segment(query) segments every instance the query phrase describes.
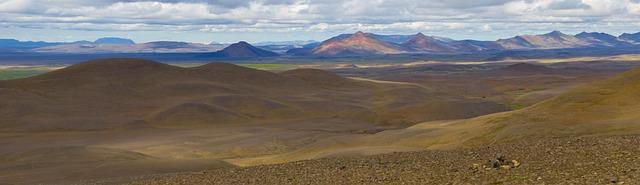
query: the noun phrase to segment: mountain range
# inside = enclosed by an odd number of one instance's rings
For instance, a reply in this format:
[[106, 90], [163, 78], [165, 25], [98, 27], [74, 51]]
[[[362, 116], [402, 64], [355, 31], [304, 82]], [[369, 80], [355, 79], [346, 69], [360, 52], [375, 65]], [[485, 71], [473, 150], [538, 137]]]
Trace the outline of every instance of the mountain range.
[[465, 54], [490, 51], [523, 50], [561, 49], [578, 48], [619, 48], [640, 47], [640, 33], [632, 34], [624, 34], [618, 37], [604, 33], [590, 32], [584, 32], [574, 35], [565, 34], [559, 31], [554, 31], [549, 33], [540, 35], [522, 35], [495, 41], [457, 40], [434, 36], [427, 36], [421, 33], [413, 35], [401, 36], [397, 35], [387, 36], [368, 33], [358, 32], [354, 34], [345, 34], [337, 36], [323, 42], [317, 47], [306, 53], [307, 55], [324, 56], [362, 55], [381, 54]]
[[160, 41], [144, 43], [136, 43], [129, 39], [115, 38], [102, 38], [93, 42], [87, 41], [81, 41], [47, 46], [35, 48], [29, 50], [35, 52], [60, 53], [181, 53], [204, 52], [214, 52], [219, 50], [226, 46], [222, 44], [206, 44], [170, 41]]
[[[412, 35], [382, 35], [360, 32], [352, 34], [342, 34], [321, 42], [310, 41], [268, 42], [256, 43], [257, 48], [246, 42], [241, 47], [231, 48], [229, 50], [236, 50], [240, 48], [258, 49], [284, 55], [322, 57], [359, 56], [378, 55], [412, 54], [472, 54], [476, 53], [527, 50], [543, 50], [592, 48], [613, 49], [640, 48], [640, 32], [632, 34], [626, 33], [619, 36], [614, 36], [606, 33], [592, 32], [583, 32], [575, 35], [567, 34], [557, 31], [539, 35], [521, 35], [509, 38], [492, 41], [464, 40], [456, 40], [444, 37], [430, 36], [419, 33]], [[24, 42], [12, 39], [0, 39], [0, 51], [46, 52], [53, 53], [208, 53], [212, 56], [225, 56], [220, 53], [230, 52], [221, 50], [230, 45], [213, 42], [211, 44], [165, 41], [142, 43], [136, 43], [129, 39], [108, 37], [92, 41], [80, 41], [68, 43]], [[238, 56], [241, 52], [228, 57], [272, 57], [277, 55], [270, 54], [260, 51], [258, 55], [254, 52], [243, 52], [249, 55]]]

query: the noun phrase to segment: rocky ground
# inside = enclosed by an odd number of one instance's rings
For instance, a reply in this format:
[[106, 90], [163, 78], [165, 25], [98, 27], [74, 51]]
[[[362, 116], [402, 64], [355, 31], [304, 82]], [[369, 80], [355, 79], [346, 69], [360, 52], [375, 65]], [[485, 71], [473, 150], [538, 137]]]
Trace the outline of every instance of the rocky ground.
[[142, 177], [134, 180], [131, 184], [608, 184], [612, 183], [623, 184], [640, 184], [640, 136], [601, 136], [567, 139], [540, 139], [516, 142], [517, 143], [447, 151], [430, 151], [406, 153], [396, 153], [364, 157], [351, 157], [333, 158], [296, 162], [284, 164], [220, 169], [195, 173], [172, 174]]

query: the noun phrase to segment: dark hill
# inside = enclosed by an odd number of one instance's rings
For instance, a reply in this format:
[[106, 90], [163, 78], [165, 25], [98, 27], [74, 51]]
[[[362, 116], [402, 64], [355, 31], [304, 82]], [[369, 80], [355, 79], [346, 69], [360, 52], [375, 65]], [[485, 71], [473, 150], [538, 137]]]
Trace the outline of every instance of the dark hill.
[[242, 41], [231, 45], [222, 50], [209, 54], [204, 55], [208, 57], [235, 58], [244, 58], [265, 57], [272, 57], [279, 56], [279, 54], [252, 46], [252, 45], [246, 42]]
[[[151, 127], [197, 127], [220, 124], [234, 124], [282, 121], [293, 119], [345, 119], [349, 121], [367, 121], [377, 123], [401, 123], [405, 124], [434, 119], [454, 119], [507, 110], [500, 106], [483, 106], [489, 102], [467, 101], [460, 97], [434, 97], [429, 90], [410, 85], [377, 83], [347, 79], [321, 70], [304, 69], [285, 72], [281, 74], [257, 70], [224, 63], [214, 63], [192, 68], [178, 67], [147, 60], [133, 59], [103, 59], [85, 62], [38, 76], [18, 80], [0, 81], [0, 101], [3, 105], [0, 111], [0, 130], [13, 131], [94, 130]], [[433, 114], [438, 107], [445, 107], [456, 113], [448, 117]], [[463, 109], [457, 107], [474, 107], [479, 105], [486, 108], [480, 111]], [[433, 102], [438, 102], [437, 106], [431, 106]], [[394, 112], [394, 114], [382, 114], [386, 112]], [[424, 109], [430, 105], [433, 109]]]
[[285, 76], [290, 77], [301, 79], [308, 83], [320, 86], [341, 86], [346, 85], [353, 82], [353, 81], [334, 74], [330, 72], [322, 70], [314, 69], [297, 69], [279, 73]]

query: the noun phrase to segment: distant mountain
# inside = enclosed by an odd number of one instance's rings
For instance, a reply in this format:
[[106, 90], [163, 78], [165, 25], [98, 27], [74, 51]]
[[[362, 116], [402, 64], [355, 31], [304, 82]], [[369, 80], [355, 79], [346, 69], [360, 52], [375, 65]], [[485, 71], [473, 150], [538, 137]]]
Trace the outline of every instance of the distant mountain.
[[630, 45], [630, 43], [622, 41], [621, 39], [612, 35], [604, 33], [592, 32], [583, 32], [576, 35], [576, 38], [578, 38], [594, 46], [616, 47], [626, 46]]
[[188, 52], [206, 52], [217, 51], [223, 48], [223, 46], [219, 46], [211, 45], [196, 43], [183, 42], [167, 41], [159, 41], [155, 42], [152, 42], [134, 45], [137, 46], [143, 46], [140, 48], [144, 51], [153, 52], [167, 53]]
[[93, 42], [96, 44], [105, 44], [122, 45], [132, 45], [136, 44], [133, 40], [122, 38], [110, 37], [106, 37], [104, 38], [100, 38]]
[[317, 43], [317, 41], [311, 40], [298, 40], [294, 41], [288, 41], [270, 42], [260, 42], [252, 44], [252, 45], [257, 46], [272, 46], [277, 45], [282, 46], [286, 45], [288, 46], [301, 47], [305, 45], [313, 43]]
[[160, 41], [156, 42], [153, 42], [129, 45], [125, 44], [97, 44], [93, 42], [77, 42], [33, 49], [32, 51], [38, 52], [61, 53], [178, 53], [201, 52], [213, 52], [222, 49], [222, 47], [217, 47], [213, 45], [209, 45], [203, 44], [182, 42], [164, 41]]
[[496, 42], [506, 49], [548, 49], [569, 48], [573, 48], [584, 47], [589, 46], [589, 43], [578, 38], [572, 35], [565, 34], [558, 31], [554, 31], [549, 33], [541, 35], [526, 35], [518, 36], [508, 39], [501, 39]]
[[503, 47], [499, 44], [493, 41], [486, 41], [468, 40], [459, 41], [468, 48], [472, 48], [476, 50], [474, 51], [489, 51], [504, 50], [504, 47]]
[[287, 55], [300, 56], [355, 56], [389, 54], [469, 54], [489, 51], [493, 52], [515, 50], [538, 50], [561, 49], [596, 48], [607, 48], [611, 49], [637, 47], [640, 49], [640, 33], [636, 34], [624, 34], [620, 37], [616, 37], [605, 33], [585, 32], [575, 35], [566, 34], [559, 31], [554, 31], [546, 34], [536, 35], [523, 35], [505, 39], [500, 39], [496, 41], [460, 40], [434, 36], [427, 36], [421, 33], [413, 35], [380, 35], [369, 33], [358, 32], [354, 34], [342, 34], [324, 41], [317, 45], [308, 45], [302, 48], [294, 48], [287, 51]]
[[[363, 33], [365, 36], [376, 39], [382, 41], [395, 44], [401, 44], [406, 42], [410, 40], [413, 36], [414, 35], [382, 35], [371, 33]], [[334, 39], [345, 39], [353, 36], [355, 34], [341, 34], [339, 35], [332, 38]]]
[[499, 46], [490, 42], [476, 41], [467, 40], [459, 41], [447, 38], [431, 36], [427, 36], [421, 33], [419, 33], [411, 37], [411, 39], [400, 45], [412, 52], [440, 53], [466, 53], [477, 52], [486, 50], [490, 50], [499, 48]]
[[64, 43], [67, 44], [83, 44], [87, 45], [91, 44], [95, 44], [94, 42], [85, 40], [79, 40], [81, 41], [76, 41], [69, 43]]
[[25, 50], [42, 47], [52, 46], [62, 44], [64, 43], [61, 43], [41, 42], [27, 41], [21, 41], [14, 39], [0, 39], [0, 48], [6, 50]]
[[207, 57], [213, 57], [236, 58], [243, 58], [264, 57], [271, 57], [280, 56], [277, 53], [258, 48], [253, 46], [246, 42], [242, 41], [231, 45], [219, 51], [204, 55]]
[[400, 44], [404, 47], [408, 49], [413, 51], [434, 52], [440, 53], [445, 52], [447, 53], [452, 52], [452, 48], [450, 48], [448, 44], [443, 41], [437, 39], [433, 37], [428, 37], [421, 33], [418, 33], [409, 40], [404, 43]]
[[[617, 37], [606, 33], [590, 32], [584, 32], [574, 35], [565, 34], [559, 31], [554, 31], [546, 34], [536, 35], [521, 35], [510, 38], [493, 41], [463, 40], [456, 40], [448, 38], [435, 36], [428, 36], [421, 33], [410, 35], [382, 35], [370, 33], [358, 32], [351, 34], [341, 34], [322, 42], [306, 41], [261, 42], [254, 45], [237, 43], [243, 45], [232, 50], [240, 50], [244, 52], [219, 52], [214, 55], [234, 57], [247, 57], [276, 56], [272, 53], [294, 56], [305, 56], [328, 57], [406, 54], [412, 55], [427, 54], [475, 54], [481, 52], [504, 52], [535, 50], [573, 50], [594, 49], [604, 53], [617, 51], [626, 53], [640, 49], [640, 33], [630, 34], [626, 33]], [[162, 41], [137, 44], [130, 39], [111, 37], [107, 37], [92, 41], [79, 41], [68, 43], [59, 43], [20, 41], [13, 39], [0, 39], [0, 52], [42, 52], [65, 53], [209, 53], [218, 51], [230, 45], [213, 42], [206, 44], [182, 42]]]
[[405, 52], [400, 46], [377, 39], [370, 35], [368, 35], [362, 32], [358, 32], [348, 37], [344, 35], [338, 36], [323, 42], [318, 46], [314, 48], [311, 52], [313, 55], [320, 56], [335, 56], [356, 55], [379, 54], [396, 54]]
[[312, 40], [301, 41], [303, 40], [299, 41], [292, 41], [270, 42], [260, 42], [253, 44], [252, 45], [262, 49], [278, 53], [285, 53], [290, 50], [303, 48], [308, 47], [310, 46], [308, 45], [317, 45], [319, 42]]
[[629, 42], [636, 43], [640, 43], [640, 32], [632, 34], [626, 33], [625, 33], [619, 36], [620, 39]]

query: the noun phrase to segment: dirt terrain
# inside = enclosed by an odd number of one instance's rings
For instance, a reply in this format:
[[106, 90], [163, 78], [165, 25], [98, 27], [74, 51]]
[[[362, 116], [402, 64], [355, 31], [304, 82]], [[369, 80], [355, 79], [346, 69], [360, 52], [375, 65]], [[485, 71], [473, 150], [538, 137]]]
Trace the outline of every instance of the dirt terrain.
[[[67, 183], [85, 179], [198, 170], [230, 165], [226, 160], [264, 156], [292, 151], [319, 140], [338, 136], [367, 135], [390, 129], [403, 128], [419, 122], [431, 120], [466, 118], [507, 110], [505, 106], [493, 102], [435, 93], [429, 89], [413, 84], [381, 83], [344, 78], [321, 70], [300, 69], [277, 73], [256, 70], [223, 63], [215, 63], [187, 68], [173, 66], [146, 60], [130, 59], [106, 59], [82, 63], [34, 77], [0, 82], [0, 99], [4, 103], [0, 113], [0, 172], [0, 181], [11, 183]], [[119, 172], [123, 167], [130, 170]]]
[[[640, 135], [632, 136], [612, 136], [565, 138], [553, 138], [541, 140], [528, 140], [509, 144], [491, 145], [476, 148], [449, 150], [434, 150], [419, 152], [394, 153], [364, 157], [341, 157], [288, 163], [240, 168], [226, 168], [199, 172], [141, 177], [130, 184], [301, 184], [616, 184], [640, 184], [640, 158], [636, 155], [640, 150]], [[519, 166], [493, 168], [488, 161], [496, 159], [500, 154], [508, 161], [516, 160]]]
[[[193, 67], [178, 67], [146, 60], [128, 59], [106, 59], [86, 62], [34, 77], [0, 82], [0, 99], [4, 105], [0, 111], [0, 182], [11, 184], [80, 184], [95, 183], [118, 184], [140, 180], [136, 183], [170, 183], [292, 184], [361, 183], [439, 182], [477, 183], [511, 182], [515, 184], [544, 182], [551, 183], [570, 181], [560, 178], [572, 177], [578, 182], [603, 182], [615, 175], [624, 182], [634, 183], [635, 163], [621, 164], [635, 152], [636, 135], [640, 134], [638, 101], [640, 69], [625, 71], [634, 67], [635, 63], [588, 62], [553, 64], [538, 63], [417, 65], [374, 68], [345, 68], [328, 70], [298, 69], [278, 73], [256, 70], [223, 63], [215, 63]], [[519, 161], [523, 165], [512, 170], [488, 170], [468, 171], [474, 164], [482, 165], [498, 153]], [[579, 163], [598, 161], [583, 169], [571, 167], [561, 161]], [[583, 146], [585, 154], [571, 159], [569, 153]], [[602, 175], [610, 169], [627, 171], [621, 173]], [[577, 170], [569, 176], [558, 170]], [[555, 153], [539, 153], [549, 148]], [[613, 161], [611, 167], [606, 167], [606, 160]], [[290, 181], [282, 176], [293, 173]], [[594, 170], [599, 175], [588, 175]]]

